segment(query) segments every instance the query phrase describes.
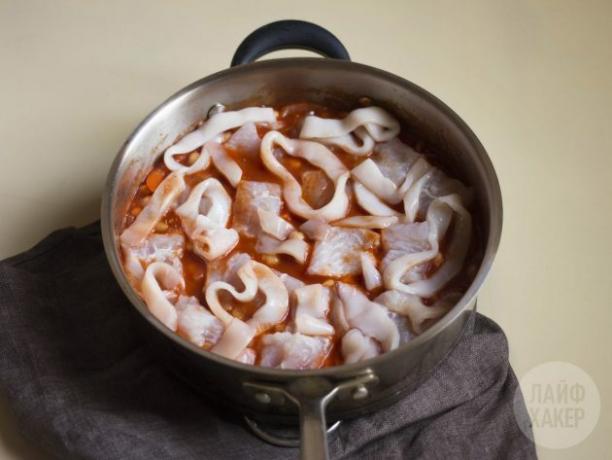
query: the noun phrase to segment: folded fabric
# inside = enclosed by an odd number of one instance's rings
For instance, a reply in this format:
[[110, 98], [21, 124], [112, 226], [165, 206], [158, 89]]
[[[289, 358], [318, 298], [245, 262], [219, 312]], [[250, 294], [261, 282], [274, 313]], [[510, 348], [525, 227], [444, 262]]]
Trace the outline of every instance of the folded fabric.
[[[239, 414], [228, 414], [214, 407], [165, 369], [137, 333], [138, 314], [121, 292], [106, 262], [98, 223], [83, 228], [58, 230], [27, 252], [0, 262], [0, 389], [7, 398], [25, 436], [52, 455], [62, 459], [289, 459], [298, 457], [298, 450], [271, 446], [258, 439], [244, 425]], [[344, 422], [330, 440], [331, 458], [354, 459], [515, 459], [536, 458], [534, 444], [520, 431], [512, 404], [519, 385], [509, 363], [506, 337], [497, 324], [482, 315], [474, 314], [466, 327], [459, 343], [422, 386], [395, 405], [369, 416]]]

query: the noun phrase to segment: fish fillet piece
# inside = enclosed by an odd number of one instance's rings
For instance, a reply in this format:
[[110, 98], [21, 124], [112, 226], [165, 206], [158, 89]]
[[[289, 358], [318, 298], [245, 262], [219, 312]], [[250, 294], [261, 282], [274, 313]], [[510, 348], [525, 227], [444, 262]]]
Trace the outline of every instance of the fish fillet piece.
[[298, 333], [284, 332], [264, 335], [261, 340], [262, 349], [259, 364], [264, 367], [268, 367], [286, 369], [315, 369], [321, 367], [331, 348], [332, 342], [331, 338], [318, 336], [314, 337]]
[[252, 157], [256, 157], [259, 155], [259, 151], [261, 140], [257, 131], [255, 123], [249, 122], [240, 127], [229, 139], [225, 144], [225, 146], [234, 150], [243, 155], [247, 155]]
[[177, 331], [198, 347], [204, 347], [208, 349], [215, 345], [220, 339], [223, 333], [224, 329], [223, 323], [200, 304], [197, 298], [180, 295], [175, 307], [178, 314]]
[[337, 282], [336, 287], [337, 301], [333, 308], [339, 309], [335, 314], [342, 319], [340, 322], [346, 325], [349, 329], [357, 329], [366, 336], [376, 340], [381, 345], [382, 351], [386, 352], [397, 347], [399, 343], [399, 332], [397, 327], [390, 317], [390, 312], [386, 307], [378, 303], [370, 301], [366, 295], [356, 287], [345, 283]]
[[380, 236], [376, 233], [366, 229], [344, 228], [331, 226], [329, 230], [322, 239], [316, 242], [309, 266], [307, 270], [309, 274], [333, 277], [340, 277], [348, 275], [355, 275], [361, 273], [361, 266], [360, 253], [363, 251], [370, 251], [379, 245], [380, 241]]
[[182, 273], [182, 265], [181, 260], [184, 250], [185, 240], [182, 234], [152, 234], [145, 239], [141, 245], [133, 247], [125, 246], [122, 247], [125, 258], [125, 266], [129, 276], [136, 282], [140, 282], [144, 274], [146, 266], [154, 262], [161, 262], [168, 263], [180, 273]]
[[260, 219], [258, 214], [258, 210], [262, 210], [277, 215], [279, 214], [282, 206], [281, 191], [281, 187], [277, 184], [265, 182], [245, 181], [241, 181], [237, 187], [233, 210], [233, 227], [242, 235], [249, 237], [256, 237], [260, 230]]
[[375, 357], [381, 354], [380, 346], [376, 341], [362, 333], [359, 329], [351, 329], [342, 337], [341, 344], [341, 353], [344, 359], [344, 364], [350, 364], [354, 363]]

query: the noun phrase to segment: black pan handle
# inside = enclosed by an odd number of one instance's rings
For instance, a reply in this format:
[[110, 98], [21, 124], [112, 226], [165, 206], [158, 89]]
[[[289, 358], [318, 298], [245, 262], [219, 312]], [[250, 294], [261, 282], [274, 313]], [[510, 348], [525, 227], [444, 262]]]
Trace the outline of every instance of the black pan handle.
[[329, 31], [320, 26], [309, 22], [297, 20], [282, 20], [267, 24], [255, 30], [244, 39], [235, 52], [231, 62], [232, 67], [243, 64], [247, 64], [270, 52], [283, 49], [304, 49], [312, 51], [329, 58], [345, 60], [350, 60], [349, 53], [339, 39]]

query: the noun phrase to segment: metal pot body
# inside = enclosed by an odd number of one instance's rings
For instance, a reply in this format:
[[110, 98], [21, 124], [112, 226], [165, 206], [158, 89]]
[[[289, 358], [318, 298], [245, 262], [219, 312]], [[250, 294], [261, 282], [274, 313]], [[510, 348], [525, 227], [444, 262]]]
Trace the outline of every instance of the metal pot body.
[[[326, 410], [330, 419], [357, 417], [391, 403], [423, 382], [456, 342], [475, 305], [476, 296], [491, 266], [501, 233], [502, 207], [499, 185], [492, 165], [483, 147], [465, 123], [445, 104], [421, 88], [397, 76], [368, 66], [347, 61], [313, 58], [289, 58], [252, 63], [228, 69], [193, 83], [164, 102], [141, 123], [123, 145], [111, 169], [103, 199], [102, 228], [106, 253], [114, 274], [127, 297], [142, 316], [147, 335], [158, 345], [159, 354], [181, 378], [204, 393], [218, 395], [242, 413], [282, 422], [297, 421], [301, 406], [303, 423], [304, 412]], [[118, 238], [129, 201], [157, 157], [180, 136], [192, 129], [197, 122], [206, 118], [210, 108], [219, 102], [229, 108], [250, 105], [268, 105], [304, 101], [352, 107], [364, 96], [388, 110], [441, 154], [443, 163], [452, 174], [471, 186], [475, 193], [475, 214], [481, 233], [483, 254], [479, 269], [470, 288], [450, 312], [426, 332], [395, 350], [362, 363], [310, 371], [276, 370], [244, 365], [197, 348], [167, 329], [152, 317], [144, 303], [130, 286], [122, 268]], [[309, 408], [313, 400], [318, 406]]]

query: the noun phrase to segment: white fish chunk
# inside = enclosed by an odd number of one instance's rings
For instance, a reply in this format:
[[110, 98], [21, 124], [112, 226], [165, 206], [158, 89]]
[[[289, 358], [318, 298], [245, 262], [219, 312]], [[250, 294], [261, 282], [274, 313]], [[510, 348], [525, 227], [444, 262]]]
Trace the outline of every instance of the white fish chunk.
[[180, 295], [175, 306], [178, 314], [177, 331], [198, 347], [204, 347], [208, 349], [215, 345], [222, 336], [224, 329], [223, 323], [202, 306], [196, 298]]
[[[422, 297], [431, 297], [459, 273], [465, 261], [471, 240], [472, 223], [470, 213], [462, 206], [460, 195], [449, 195], [444, 197], [436, 198], [431, 204], [427, 212], [427, 221], [429, 225], [428, 241], [431, 249], [401, 256], [387, 264], [383, 271], [383, 279], [386, 287]], [[434, 274], [427, 278], [408, 283], [404, 282], [405, 274], [414, 267], [431, 260], [439, 254], [439, 244], [448, 228], [451, 218], [455, 219], [454, 228], [444, 255], [444, 261]]]
[[[410, 254], [420, 253], [432, 249], [429, 240], [430, 226], [429, 222], [421, 222], [417, 223], [396, 224], [389, 227], [381, 232], [382, 239], [382, 243], [385, 253], [380, 268], [384, 271], [389, 264], [400, 257]], [[405, 282], [415, 281], [423, 278], [428, 267], [427, 263], [423, 263], [405, 271], [401, 278]]]
[[282, 241], [268, 235], [260, 234], [257, 241], [255, 249], [258, 253], [274, 255], [281, 254], [290, 255], [298, 264], [304, 264], [308, 258], [309, 247], [308, 243], [302, 239], [298, 238], [290, 238]]
[[363, 251], [369, 251], [378, 246], [381, 239], [378, 234], [369, 230], [337, 227], [332, 226], [323, 239], [319, 240], [315, 245], [308, 271], [309, 274], [335, 277], [340, 277], [348, 275], [355, 275], [361, 273], [361, 268], [360, 253]]
[[267, 367], [285, 369], [315, 369], [321, 367], [331, 348], [332, 342], [330, 338], [318, 336], [314, 337], [298, 333], [282, 332], [264, 335], [261, 340], [262, 347], [260, 358], [260, 366]]
[[268, 211], [262, 208], [258, 208], [257, 211], [260, 227], [263, 232], [279, 240], [284, 240], [295, 230], [294, 226], [281, 217], [276, 213]]
[[364, 293], [354, 286], [345, 283], [337, 282], [336, 287], [338, 298], [341, 304], [337, 306], [342, 308], [343, 321], [352, 329], [358, 329], [365, 335], [376, 340], [381, 344], [382, 350], [386, 352], [397, 347], [399, 343], [399, 332], [396, 325], [390, 317], [389, 310], [381, 304], [370, 301]]
[[203, 148], [210, 156], [215, 167], [228, 181], [235, 189], [242, 177], [243, 172], [238, 163], [231, 158], [226, 151], [224, 146], [216, 142], [210, 141]]
[[341, 346], [341, 353], [344, 359], [344, 364], [351, 364], [375, 357], [381, 354], [380, 346], [376, 341], [362, 333], [359, 329], [351, 329], [342, 337]]
[[304, 282], [286, 273], [281, 272], [276, 270], [273, 270], [275, 274], [279, 277], [287, 289], [290, 296], [297, 289], [306, 285]]
[[396, 187], [400, 187], [404, 181], [408, 172], [411, 168], [421, 156], [413, 149], [399, 140], [397, 137], [391, 140], [377, 145], [374, 150], [374, 154], [370, 157], [383, 175], [394, 183]]
[[327, 223], [323, 221], [315, 220], [306, 220], [299, 228], [302, 233], [308, 238], [316, 241], [324, 239], [328, 232], [332, 227]]
[[251, 257], [247, 254], [238, 252], [233, 254], [228, 258], [217, 259], [207, 264], [207, 272], [206, 287], [216, 281], [224, 281], [235, 286], [239, 286], [241, 282], [237, 274], [238, 269], [247, 262], [251, 260]]
[[260, 221], [257, 209], [262, 210], [278, 215], [282, 206], [281, 191], [281, 187], [277, 184], [265, 182], [245, 181], [241, 181], [237, 187], [233, 210], [233, 227], [241, 234], [248, 237], [256, 237], [260, 230]]
[[125, 258], [125, 266], [129, 276], [135, 281], [139, 283], [143, 276], [146, 266], [154, 262], [161, 262], [168, 263], [180, 273], [182, 273], [182, 266], [181, 259], [183, 255], [185, 242], [184, 237], [180, 234], [151, 234], [141, 245], [133, 247], [125, 246], [122, 247]]
[[259, 150], [261, 142], [261, 139], [258, 134], [255, 123], [250, 122], [245, 124], [236, 131], [225, 144], [227, 147], [239, 152], [240, 154], [255, 157], [259, 156]]
[[370, 291], [379, 287], [382, 285], [382, 278], [380, 273], [377, 268], [376, 264], [376, 260], [374, 256], [370, 253], [366, 252], [361, 252], [360, 257], [361, 267], [364, 284], [367, 290]]

